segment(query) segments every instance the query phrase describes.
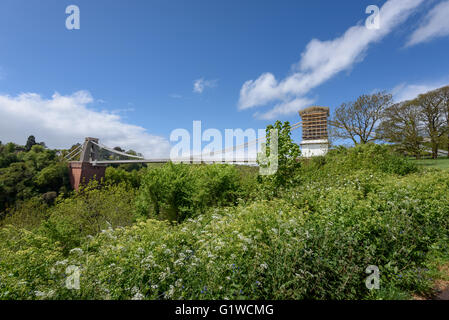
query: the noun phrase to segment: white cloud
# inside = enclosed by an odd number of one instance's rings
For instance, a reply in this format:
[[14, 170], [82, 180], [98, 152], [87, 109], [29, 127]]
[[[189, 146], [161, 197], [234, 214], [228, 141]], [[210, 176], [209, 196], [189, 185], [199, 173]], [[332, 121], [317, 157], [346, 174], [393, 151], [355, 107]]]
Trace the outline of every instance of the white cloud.
[[392, 90], [394, 101], [398, 102], [415, 99], [419, 95], [435, 89], [440, 88], [449, 84], [449, 79], [445, 80], [441, 80], [427, 83], [414, 84], [410, 84], [404, 83], [400, 84], [394, 88]]
[[266, 105], [280, 100], [282, 105], [278, 105], [260, 117], [266, 119], [272, 119], [279, 115], [296, 112], [295, 101], [304, 101], [304, 96], [314, 88], [320, 85], [342, 71], [350, 69], [354, 63], [362, 61], [370, 44], [377, 42], [387, 35], [398, 25], [407, 19], [410, 14], [425, 0], [388, 0], [380, 10], [380, 30], [367, 29], [364, 24], [359, 24], [348, 29], [342, 36], [330, 41], [311, 40], [302, 54], [301, 59], [297, 64], [294, 73], [282, 80], [277, 80], [272, 73], [263, 73], [258, 79], [246, 81], [240, 90], [239, 109], [242, 110]]
[[410, 46], [429, 41], [433, 40], [434, 38], [448, 36], [449, 34], [449, 1], [444, 1], [435, 6], [426, 16], [422, 24], [413, 33], [410, 37], [409, 41], [407, 42], [407, 46]]
[[291, 114], [308, 106], [309, 106], [315, 102], [315, 100], [306, 98], [297, 98], [290, 101], [280, 103], [275, 106], [269, 111], [265, 113], [261, 114], [256, 113], [256, 117], [263, 120], [270, 120], [274, 118], [279, 115], [286, 115]]
[[194, 83], [193, 91], [200, 94], [205, 90], [203, 89], [210, 87], [208, 88], [216, 87], [217, 83], [218, 80], [206, 80], [203, 78], [202, 78], [195, 80]]
[[67, 148], [78, 142], [83, 142], [85, 137], [99, 137], [100, 142], [111, 147], [119, 146], [128, 149], [132, 149], [151, 158], [168, 157], [170, 145], [165, 138], [149, 134], [145, 128], [124, 122], [118, 114], [106, 111], [98, 112], [88, 107], [94, 100], [88, 91], [80, 91], [66, 96], [55, 93], [49, 100], [36, 93], [24, 93], [14, 97], [7, 95], [0, 95], [0, 137], [3, 142], [11, 141], [24, 144], [28, 135], [35, 134], [37, 141], [43, 141], [51, 148]]

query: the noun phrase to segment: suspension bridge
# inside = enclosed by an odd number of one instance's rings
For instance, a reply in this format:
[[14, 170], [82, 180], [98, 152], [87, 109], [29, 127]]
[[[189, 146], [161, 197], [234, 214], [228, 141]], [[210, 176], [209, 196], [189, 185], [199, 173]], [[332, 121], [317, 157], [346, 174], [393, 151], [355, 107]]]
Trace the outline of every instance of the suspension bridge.
[[[257, 158], [238, 158], [234, 157], [236, 151], [244, 150], [251, 146], [256, 147], [258, 143], [265, 141], [267, 137], [261, 137], [247, 142], [237, 146], [228, 147], [218, 151], [197, 154], [193, 154], [187, 157], [152, 159], [145, 159], [139, 156], [126, 153], [107, 146], [99, 142], [98, 138], [87, 137], [82, 145], [80, 144], [65, 157], [69, 162], [69, 170], [71, 186], [77, 191], [80, 185], [93, 179], [102, 179], [105, 175], [106, 166], [115, 164], [146, 163], [165, 163], [170, 162], [177, 163], [200, 164], [211, 164], [215, 163], [228, 164], [251, 165], [257, 165]], [[319, 146], [327, 143], [327, 118], [329, 114], [328, 108], [320, 107], [310, 107], [308, 113], [304, 115], [304, 110], [299, 113], [304, 120], [291, 125], [290, 130], [293, 131], [303, 127], [303, 147], [306, 148]], [[117, 156], [125, 157], [127, 159], [122, 160], [110, 159], [105, 160], [100, 158], [101, 150], [105, 150]], [[313, 153], [318, 149], [308, 149]], [[226, 156], [232, 151], [232, 157]], [[79, 160], [75, 161], [72, 160], [79, 156]]]

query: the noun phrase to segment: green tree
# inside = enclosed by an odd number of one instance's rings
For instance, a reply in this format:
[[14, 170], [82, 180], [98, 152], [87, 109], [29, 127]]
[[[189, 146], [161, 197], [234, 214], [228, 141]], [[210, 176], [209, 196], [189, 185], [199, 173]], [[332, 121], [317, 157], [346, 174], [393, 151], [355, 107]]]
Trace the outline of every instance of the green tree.
[[344, 103], [334, 111], [334, 114], [330, 123], [335, 129], [331, 132], [339, 139], [351, 139], [355, 145], [360, 144], [365, 144], [369, 142], [378, 140], [381, 138], [376, 135], [376, 129], [381, 120], [384, 110], [392, 105], [392, 95], [384, 92], [379, 92], [371, 95], [362, 95], [355, 101]]
[[27, 140], [25, 147], [26, 151], [30, 151], [33, 146], [37, 144], [35, 140], [35, 137], [32, 135], [30, 135]]
[[420, 95], [412, 102], [419, 106], [422, 119], [425, 125], [425, 131], [430, 141], [432, 152], [432, 158], [436, 159], [438, 157], [438, 153], [439, 145], [441, 144], [443, 135], [447, 132], [447, 128], [445, 125], [444, 113], [442, 108], [443, 98], [438, 90], [434, 90]]
[[41, 145], [37, 144], [32, 146], [31, 150], [28, 152], [21, 152], [19, 155], [19, 160], [24, 161], [32, 167], [39, 171], [56, 161], [56, 154], [55, 150], [51, 150], [47, 149]]
[[0, 146], [0, 213], [12, 207], [19, 201], [25, 201], [40, 194], [50, 192], [66, 192], [70, 188], [69, 183], [69, 179], [67, 166], [65, 162], [60, 162], [56, 155], [56, 151], [48, 149], [42, 144], [34, 144], [28, 152], [24, 147], [16, 145], [12, 143]]
[[446, 122], [446, 127], [447, 131], [446, 140], [448, 152], [448, 158], [449, 156], [449, 86], [445, 86], [445, 87], [439, 89], [440, 94], [442, 98], [442, 106], [443, 110], [444, 118]]
[[33, 181], [39, 189], [40, 192], [59, 191], [63, 186], [65, 191], [69, 190], [70, 186], [68, 170], [67, 164], [63, 162], [57, 162], [46, 167], [34, 176]]
[[420, 108], [412, 101], [405, 101], [393, 105], [385, 109], [382, 121], [378, 129], [378, 133], [382, 138], [384, 140], [398, 145], [400, 151], [404, 151], [419, 158], [421, 153], [423, 139], [423, 126], [420, 118]]
[[12, 204], [17, 200], [23, 200], [32, 197], [35, 193], [33, 187], [32, 178], [35, 173], [35, 169], [23, 162], [14, 162], [7, 167], [0, 169], [0, 187], [1, 193], [0, 200], [0, 211], [2, 211]]
[[[295, 143], [293, 141], [291, 137], [291, 127], [289, 122], [287, 121], [283, 123], [280, 121], [276, 121], [274, 125], [268, 125], [266, 129], [266, 147], [267, 157], [270, 157], [270, 145], [275, 141], [272, 141], [272, 130], [277, 130], [277, 135], [278, 139], [277, 143], [278, 147], [278, 156], [277, 160], [278, 166], [277, 170], [273, 175], [259, 176], [259, 181], [270, 187], [271, 190], [276, 196], [280, 187], [284, 187], [293, 183], [297, 175], [297, 171], [301, 166], [299, 159], [301, 152], [299, 146]], [[258, 160], [259, 166], [265, 166], [262, 162]]]

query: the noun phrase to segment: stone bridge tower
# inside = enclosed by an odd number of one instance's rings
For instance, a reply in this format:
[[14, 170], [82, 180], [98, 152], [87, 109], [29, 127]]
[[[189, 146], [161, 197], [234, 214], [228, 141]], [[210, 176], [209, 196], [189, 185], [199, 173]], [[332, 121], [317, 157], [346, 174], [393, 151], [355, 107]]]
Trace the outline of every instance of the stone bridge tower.
[[87, 184], [89, 181], [94, 179], [99, 180], [104, 178], [106, 166], [94, 165], [93, 166], [92, 161], [98, 160], [100, 148], [94, 143], [98, 143], [99, 139], [95, 138], [87, 137], [84, 142], [80, 158], [80, 161], [73, 161], [69, 162], [69, 173], [70, 181], [72, 188], [78, 191], [81, 184]]

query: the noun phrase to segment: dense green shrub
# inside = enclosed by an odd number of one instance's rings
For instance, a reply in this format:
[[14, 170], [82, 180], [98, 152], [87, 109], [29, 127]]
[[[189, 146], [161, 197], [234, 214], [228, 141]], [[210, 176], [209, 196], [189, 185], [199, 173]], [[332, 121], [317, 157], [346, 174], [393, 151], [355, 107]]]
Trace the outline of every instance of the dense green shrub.
[[114, 185], [107, 185], [100, 188], [96, 181], [92, 181], [89, 185], [81, 189], [70, 198], [63, 199], [53, 207], [49, 209], [48, 218], [43, 224], [39, 231], [55, 241], [60, 242], [66, 250], [79, 246], [82, 240], [88, 235], [92, 236], [100, 232], [109, 228], [123, 227], [130, 225], [136, 220], [137, 216], [134, 209], [135, 195], [135, 189], [129, 188], [126, 184]]
[[179, 222], [198, 213], [203, 213], [209, 206], [228, 205], [235, 204], [240, 194], [240, 180], [238, 171], [235, 167], [228, 165], [215, 165], [193, 166], [190, 165], [169, 163], [160, 168], [151, 168], [143, 175], [138, 198], [137, 206], [140, 213], [146, 216], [153, 217], [165, 218]]
[[[0, 242], [0, 256], [4, 257], [0, 262], [0, 298], [23, 298], [142, 299], [304, 299], [351, 299], [380, 297], [380, 291], [370, 292], [365, 286], [367, 265], [376, 265], [381, 269], [381, 292], [389, 292], [396, 288], [407, 290], [426, 290], [430, 284], [422, 271], [427, 254], [439, 243], [444, 243], [449, 237], [449, 172], [431, 172], [400, 177], [381, 173], [380, 177], [356, 171], [347, 177], [312, 182], [283, 192], [282, 199], [222, 208], [212, 208], [206, 213], [177, 225], [150, 219], [125, 228], [108, 229], [94, 237], [80, 242], [80, 248], [68, 253], [61, 242], [45, 237], [6, 228], [1, 235], [10, 240]], [[81, 270], [81, 290], [67, 290], [64, 285], [67, 265], [79, 266]], [[183, 167], [174, 167], [179, 170], [187, 170]]]
[[47, 217], [48, 204], [40, 197], [35, 197], [28, 200], [22, 202], [16, 203], [15, 207], [10, 210], [0, 222], [0, 227], [7, 225], [12, 225], [18, 228], [22, 228], [28, 230], [32, 230], [40, 226], [40, 225]]
[[46, 236], [10, 225], [0, 229], [0, 299], [39, 299], [39, 289], [45, 288], [51, 292], [50, 287], [60, 285], [55, 280], [55, 276], [52, 271], [52, 267], [63, 259], [62, 249], [59, 243]]
[[121, 168], [107, 167], [106, 169], [104, 182], [108, 184], [118, 184], [125, 183], [133, 188], [137, 188], [140, 186], [141, 180], [142, 171], [135, 170], [127, 171]]
[[[394, 152], [393, 149], [386, 145], [370, 144], [358, 145], [352, 148], [339, 147], [330, 151], [326, 158], [325, 162], [327, 166], [331, 166], [340, 171], [344, 171], [345, 172], [353, 170], [368, 169], [389, 173], [403, 175], [409, 174], [417, 171], [417, 167], [413, 162]], [[315, 161], [319, 161], [323, 162], [323, 159]]]

